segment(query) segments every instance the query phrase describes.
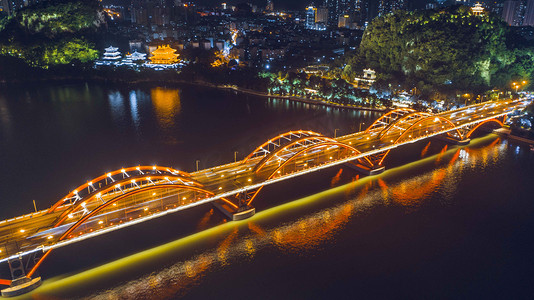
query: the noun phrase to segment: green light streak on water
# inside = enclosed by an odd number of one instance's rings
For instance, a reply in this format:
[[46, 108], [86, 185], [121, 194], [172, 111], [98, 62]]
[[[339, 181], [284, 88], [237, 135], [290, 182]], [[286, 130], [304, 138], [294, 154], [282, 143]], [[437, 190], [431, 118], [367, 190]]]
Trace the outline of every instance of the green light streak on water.
[[178, 252], [196, 244], [200, 244], [204, 241], [227, 235], [234, 230], [246, 227], [252, 221], [257, 224], [266, 223], [282, 216], [297, 212], [301, 208], [327, 200], [344, 193], [348, 189], [354, 190], [362, 187], [371, 181], [381, 178], [396, 177], [410, 169], [417, 168], [435, 162], [438, 157], [446, 158], [453, 155], [458, 149], [466, 147], [476, 147], [498, 138], [494, 135], [489, 135], [471, 141], [469, 146], [451, 147], [446, 151], [388, 170], [378, 176], [370, 176], [309, 196], [259, 212], [253, 217], [247, 220], [225, 223], [160, 246], [131, 255], [103, 265], [66, 277], [57, 277], [44, 280], [42, 286], [31, 293], [14, 299], [32, 299], [36, 296], [61, 295], [70, 290], [74, 290], [78, 287], [109, 278], [119, 276], [150, 262], [156, 258]]

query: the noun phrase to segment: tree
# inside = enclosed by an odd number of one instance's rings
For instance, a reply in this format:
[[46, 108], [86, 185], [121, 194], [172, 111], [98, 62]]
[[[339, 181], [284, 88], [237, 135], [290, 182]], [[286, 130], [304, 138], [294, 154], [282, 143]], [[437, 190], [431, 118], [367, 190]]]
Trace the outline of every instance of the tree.
[[352, 69], [363, 62], [383, 75], [381, 79], [390, 80], [397, 78], [408, 88], [415, 87], [427, 96], [436, 93], [445, 93], [456, 94], [456, 90], [486, 90], [491, 87], [506, 87], [512, 78], [530, 78], [534, 71], [533, 65], [534, 52], [532, 47], [526, 46], [525, 42], [512, 34], [507, 26], [498, 16], [490, 15], [474, 16], [468, 7], [457, 6], [439, 10], [426, 10], [410, 12], [399, 11], [374, 19], [364, 33], [359, 54], [352, 58], [350, 65]]
[[13, 16], [0, 20], [0, 55], [18, 57], [31, 66], [39, 66], [45, 68], [58, 64], [70, 64], [74, 62], [88, 62], [98, 58], [98, 52], [95, 48], [94, 44], [88, 36], [93, 35], [104, 21], [98, 2], [94, 0], [77, 0], [73, 1], [61, 0], [50, 0], [20, 9]]

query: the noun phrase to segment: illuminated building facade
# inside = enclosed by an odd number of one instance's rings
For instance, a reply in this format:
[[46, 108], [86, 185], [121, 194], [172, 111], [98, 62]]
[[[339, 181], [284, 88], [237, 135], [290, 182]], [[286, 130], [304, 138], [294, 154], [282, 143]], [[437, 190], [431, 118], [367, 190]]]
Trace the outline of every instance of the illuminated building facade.
[[503, 7], [502, 18], [511, 26], [525, 26], [530, 25], [531, 19], [534, 23], [534, 2], [530, 0], [529, 1], [523, 0], [521, 1], [517, 0], [511, 1], [509, 0], [504, 2]]
[[333, 26], [338, 26], [340, 18], [348, 14], [352, 20], [354, 15], [358, 15], [363, 20], [367, 16], [367, 12], [368, 0], [324, 0], [324, 7], [326, 7], [328, 11], [328, 25]]
[[406, 5], [405, 0], [381, 0], [379, 1], [378, 12], [378, 16], [381, 16], [392, 12], [399, 9], [406, 9]]
[[471, 10], [474, 15], [482, 15], [484, 11], [484, 7], [482, 7], [482, 5], [480, 3], [476, 3], [475, 6], [472, 7]]
[[109, 46], [111, 47], [106, 48], [105, 51], [103, 58], [105, 60], [117, 60], [121, 59], [121, 53], [119, 52], [117, 47]]
[[534, 26], [534, 0], [528, 0], [526, 7], [525, 14], [522, 26]]
[[339, 16], [338, 23], [338, 28], [350, 28], [352, 21], [352, 19], [350, 15], [346, 14], [345, 15]]
[[328, 9], [325, 7], [320, 7], [316, 9], [315, 23], [320, 23], [327, 24], [328, 22]]
[[131, 54], [126, 55], [126, 58], [132, 61], [142, 61], [146, 60], [146, 54], [144, 53], [140, 53], [136, 51], [135, 51]]
[[174, 52], [178, 51], [172, 48], [168, 45], [165, 46], [160, 46], [155, 50], [151, 52], [152, 56], [149, 58], [151, 62], [151, 64], [157, 64], [168, 65], [177, 63], [179, 61], [178, 58], [179, 55]]
[[306, 10], [306, 28], [309, 29], [315, 29], [315, 22], [316, 8], [312, 6], [309, 6]]

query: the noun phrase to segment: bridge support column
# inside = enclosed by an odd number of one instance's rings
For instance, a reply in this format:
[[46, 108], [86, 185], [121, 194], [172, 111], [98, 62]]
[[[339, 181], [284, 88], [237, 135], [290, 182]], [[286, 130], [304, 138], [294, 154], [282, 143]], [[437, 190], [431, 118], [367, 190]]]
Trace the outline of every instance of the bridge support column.
[[347, 166], [365, 175], [371, 176], [380, 174], [384, 172], [386, 167], [382, 166], [374, 166], [372, 167], [358, 163], [352, 162], [350, 162], [345, 164]]
[[0, 291], [3, 297], [12, 297], [21, 295], [29, 292], [33, 290], [41, 285], [41, 277], [37, 277], [32, 279], [25, 276], [25, 267], [23, 262], [21, 258], [17, 258], [8, 261], [9, 266], [11, 274], [13, 279], [9, 287]]
[[252, 217], [255, 213], [255, 208], [247, 204], [249, 196], [245, 193], [237, 196], [238, 200], [238, 204], [237, 208], [221, 200], [213, 201], [213, 205], [219, 210], [229, 219], [233, 221], [237, 221], [246, 219]]
[[437, 135], [439, 136], [435, 136], [435, 139], [446, 142], [447, 143], [455, 145], [464, 146], [469, 144], [470, 143], [470, 139], [468, 138], [461, 140], [450, 137], [446, 135]]

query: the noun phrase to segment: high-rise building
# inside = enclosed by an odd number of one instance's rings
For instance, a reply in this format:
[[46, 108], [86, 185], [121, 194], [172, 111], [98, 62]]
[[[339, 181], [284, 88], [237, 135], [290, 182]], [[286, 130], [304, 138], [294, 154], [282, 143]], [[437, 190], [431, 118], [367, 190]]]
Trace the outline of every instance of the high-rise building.
[[390, 13], [396, 10], [401, 9], [406, 9], [406, 5], [405, 0], [380, 0], [378, 4], [378, 16], [379, 16]]
[[15, 11], [24, 7], [33, 4], [38, 3], [41, 1], [39, 0], [1, 0], [1, 6], [3, 7], [4, 13], [5, 11], [8, 15], [12, 15]]
[[336, 24], [338, 16], [337, 4], [337, 0], [325, 0], [324, 5], [327, 8], [328, 12], [328, 25]]
[[315, 29], [316, 26], [315, 25], [316, 8], [312, 6], [308, 6], [306, 10], [306, 28], [309, 29]]
[[134, 23], [147, 26], [152, 25], [166, 26], [167, 25], [176, 18], [177, 13], [177, 9], [183, 7], [178, 5], [182, 1], [160, 0], [156, 1], [150, 0], [132, 0], [130, 8], [131, 22]]
[[522, 26], [534, 26], [534, 0], [528, 0], [526, 7], [525, 14]]
[[272, 0], [267, 0], [266, 11], [270, 12], [274, 11], [274, 4]]
[[352, 19], [350, 15], [346, 14], [345, 15], [339, 16], [338, 21], [338, 27], [341, 28], [350, 28], [352, 23]]
[[502, 18], [511, 26], [519, 26], [523, 25], [524, 13], [526, 6], [523, 1], [513, 0], [508, 0], [504, 2]]
[[325, 7], [320, 7], [316, 9], [315, 23], [320, 23], [327, 24], [328, 22], [328, 9]]
[[338, 25], [340, 17], [342, 17], [345, 15], [350, 15], [351, 17], [357, 14], [358, 15], [367, 17], [367, 9], [368, 5], [367, 2], [372, 0], [324, 0], [324, 5], [328, 10], [328, 24], [332, 26]]
[[504, 3], [500, 1], [496, 0], [486, 1], [486, 6], [488, 9], [488, 10], [497, 15], [503, 16], [503, 11]]
[[502, 16], [503, 20], [509, 24], [510, 25], [512, 25], [517, 4], [518, 4], [518, 1], [505, 1], [503, 7], [503, 11]]

